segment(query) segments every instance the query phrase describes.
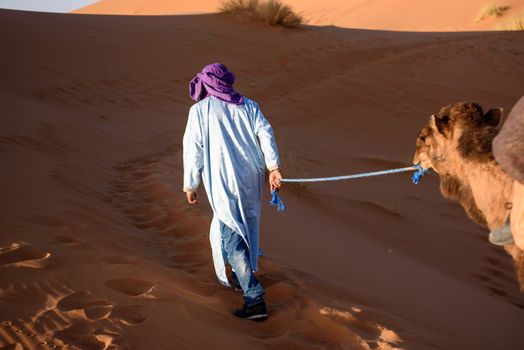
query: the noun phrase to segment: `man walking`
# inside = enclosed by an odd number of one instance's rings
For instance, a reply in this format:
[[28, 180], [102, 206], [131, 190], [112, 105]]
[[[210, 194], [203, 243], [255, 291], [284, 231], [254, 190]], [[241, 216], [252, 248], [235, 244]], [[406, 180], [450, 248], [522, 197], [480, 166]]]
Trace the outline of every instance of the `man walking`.
[[216, 63], [208, 65], [191, 80], [189, 88], [191, 98], [198, 102], [191, 107], [183, 141], [184, 181], [184, 191], [190, 204], [198, 204], [196, 191], [202, 177], [209, 201], [214, 214], [210, 230], [210, 239], [215, 270], [219, 281], [226, 286], [230, 285], [227, 278], [225, 265], [226, 261], [231, 265], [233, 284], [243, 290], [244, 307], [234, 312], [237, 317], [258, 320], [267, 318], [267, 312], [264, 300], [264, 290], [255, 276], [259, 252], [259, 235], [260, 213], [266, 167], [269, 171], [269, 181], [271, 189], [279, 190], [281, 183], [281, 178], [278, 151], [271, 126], [261, 112], [257, 103], [235, 91], [233, 87], [235, 76], [222, 64]]

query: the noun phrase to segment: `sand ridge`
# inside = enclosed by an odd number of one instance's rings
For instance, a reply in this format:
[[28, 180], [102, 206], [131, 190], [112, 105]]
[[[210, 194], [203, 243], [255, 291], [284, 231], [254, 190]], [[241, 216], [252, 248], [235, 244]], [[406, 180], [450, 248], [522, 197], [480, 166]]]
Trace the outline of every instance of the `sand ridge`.
[[[500, 0], [489, 2], [482, 0], [464, 0], [459, 2], [448, 0], [435, 1], [401, 0], [392, 1], [386, 0], [330, 0], [321, 2], [314, 0], [286, 0], [282, 2], [289, 5], [302, 16], [308, 25], [333, 26], [348, 28], [359, 28], [408, 31], [468, 31], [493, 30], [501, 21], [515, 15], [524, 10], [524, 0]], [[96, 14], [155, 15], [165, 15], [203, 13], [215, 13], [219, 11], [222, 1], [216, 0], [207, 0], [190, 3], [181, 1], [176, 2], [164, 0], [103, 0], [73, 11], [73, 13]], [[482, 8], [489, 4], [508, 7], [502, 18], [491, 18], [481, 21], [475, 21]]]

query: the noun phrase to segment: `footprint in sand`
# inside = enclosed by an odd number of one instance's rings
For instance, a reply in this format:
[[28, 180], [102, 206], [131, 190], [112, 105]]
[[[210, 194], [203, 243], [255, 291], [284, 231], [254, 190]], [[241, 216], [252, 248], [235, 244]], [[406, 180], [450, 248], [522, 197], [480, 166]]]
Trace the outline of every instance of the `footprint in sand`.
[[487, 289], [493, 293], [495, 295], [503, 297], [508, 295], [509, 294], [499, 288], [491, 286], [487, 286]]
[[[512, 304], [522, 308], [522, 305], [515, 300], [514, 296], [512, 296], [510, 291], [514, 282], [512, 271], [507, 268], [503, 261], [495, 257], [486, 256], [482, 259], [487, 263], [480, 273], [473, 274], [473, 276], [483, 282], [484, 286], [492, 296], [502, 297]], [[508, 286], [511, 286], [509, 289]]]
[[41, 251], [30, 246], [15, 243], [8, 247], [0, 248], [0, 265], [7, 265], [19, 267], [40, 268], [44, 267], [44, 260], [50, 257], [52, 253]]
[[81, 349], [105, 350], [111, 346], [113, 339], [112, 334], [105, 334], [103, 330], [95, 328], [91, 323], [81, 322], [72, 325], [65, 329], [55, 332], [54, 336], [66, 344], [71, 344]]
[[488, 257], [483, 257], [483, 261], [484, 259], [489, 265], [494, 266], [498, 266], [502, 264], [501, 260], [497, 259], [498, 258]]
[[173, 267], [179, 267], [177, 268], [186, 267], [195, 267], [204, 266], [210, 263], [210, 258], [207, 254], [197, 253], [183, 253], [171, 256], [169, 259], [173, 262]]
[[156, 285], [148, 281], [138, 279], [128, 278], [122, 278], [118, 279], [110, 280], [105, 282], [105, 285], [110, 288], [121, 293], [131, 296], [146, 296], [153, 297], [151, 294]]
[[297, 296], [298, 292], [298, 287], [290, 282], [282, 281], [274, 284], [266, 288], [266, 296], [268, 301], [273, 305], [282, 305], [288, 303]]
[[85, 242], [86, 241], [82, 240], [72, 237], [67, 236], [63, 236], [59, 235], [54, 237], [54, 242], [56, 243], [73, 245], [78, 244]]
[[[169, 181], [175, 161], [173, 154], [181, 145], [172, 145], [162, 152], [128, 161], [116, 167], [119, 175], [109, 183], [112, 185], [111, 195], [114, 199], [112, 204], [124, 214], [126, 219], [136, 228], [140, 230], [145, 230], [155, 235], [155, 241], [173, 248], [178, 253], [173, 255], [166, 251], [165, 256], [167, 266], [189, 273], [203, 272], [209, 263], [211, 255], [209, 249], [207, 234], [210, 219], [205, 215], [195, 215], [187, 209], [183, 201], [174, 200], [174, 191]], [[123, 264], [128, 263], [124, 258], [108, 257], [103, 260], [112, 264]], [[141, 294], [141, 290], [135, 291], [131, 295]], [[122, 291], [122, 285], [117, 290]], [[129, 198], [122, 195], [129, 194]]]
[[98, 320], [107, 318], [111, 312], [113, 305], [104, 300], [100, 300], [94, 297], [90, 292], [84, 291], [78, 291], [80, 292], [75, 292], [64, 297], [57, 303], [57, 307], [60, 311], [65, 312], [76, 310], [83, 310], [87, 318], [91, 320]]
[[124, 324], [130, 326], [138, 325], [143, 323], [149, 318], [149, 314], [147, 308], [142, 305], [129, 305], [127, 306], [115, 306], [111, 313], [111, 317], [116, 318]]
[[119, 255], [115, 256], [110, 256], [102, 258], [102, 260], [110, 264], [118, 265], [123, 264], [135, 265], [139, 262], [137, 262], [137, 257], [132, 255]]

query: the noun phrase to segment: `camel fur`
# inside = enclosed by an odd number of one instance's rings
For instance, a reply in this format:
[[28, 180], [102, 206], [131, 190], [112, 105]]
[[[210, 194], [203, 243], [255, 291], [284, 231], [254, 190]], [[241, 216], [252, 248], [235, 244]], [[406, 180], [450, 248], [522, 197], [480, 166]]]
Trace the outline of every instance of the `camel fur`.
[[[492, 143], [500, 128], [502, 120], [502, 109], [498, 108], [492, 109], [484, 113], [480, 105], [473, 102], [466, 101], [444, 107], [436, 114], [431, 116], [429, 124], [422, 129], [416, 142], [416, 149], [413, 162], [427, 168], [431, 168], [440, 176], [440, 190], [444, 197], [459, 202], [470, 219], [482, 226], [491, 230], [504, 225], [510, 214], [513, 178], [504, 172], [493, 156]], [[512, 256], [521, 288], [524, 292], [524, 252], [513, 244], [509, 244], [503, 248]]]

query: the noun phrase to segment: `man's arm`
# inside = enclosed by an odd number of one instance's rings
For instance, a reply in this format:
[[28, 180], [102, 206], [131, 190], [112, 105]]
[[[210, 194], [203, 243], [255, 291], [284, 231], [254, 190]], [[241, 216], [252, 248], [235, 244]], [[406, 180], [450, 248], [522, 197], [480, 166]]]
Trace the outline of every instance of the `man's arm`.
[[270, 172], [269, 177], [269, 182], [271, 190], [276, 189], [276, 190], [280, 189], [282, 176], [280, 172], [280, 163], [278, 150], [272, 127], [257, 106], [255, 124], [255, 133], [258, 137], [261, 149], [264, 156], [265, 164], [267, 168]]
[[184, 180], [183, 191], [186, 192], [187, 199], [190, 204], [197, 204], [198, 202], [196, 192], [200, 182], [200, 178], [203, 165], [203, 148], [201, 130], [196, 110], [193, 106], [190, 110], [187, 124], [183, 139], [183, 153], [184, 175]]

